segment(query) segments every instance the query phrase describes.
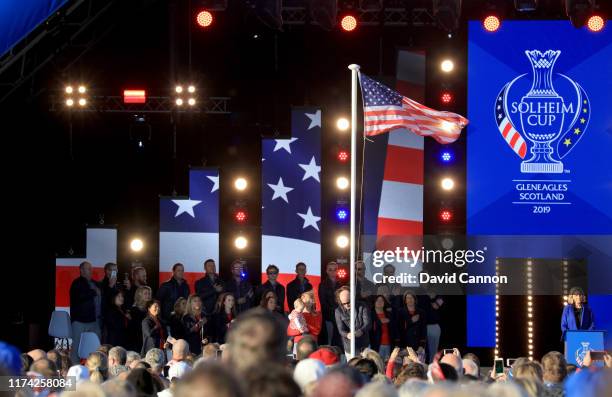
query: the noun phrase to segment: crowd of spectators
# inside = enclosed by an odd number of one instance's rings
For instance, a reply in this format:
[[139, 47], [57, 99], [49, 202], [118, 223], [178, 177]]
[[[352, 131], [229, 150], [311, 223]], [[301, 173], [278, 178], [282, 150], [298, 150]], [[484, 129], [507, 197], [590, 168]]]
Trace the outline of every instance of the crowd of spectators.
[[[38, 348], [22, 354], [13, 346], [0, 342], [0, 375], [23, 376], [31, 379], [56, 377], [76, 381], [68, 387], [24, 387], [2, 395], [31, 396], [104, 397], [109, 396], [132, 397], [326, 397], [463, 397], [507, 396], [512, 397], [612, 397], [612, 358], [608, 353], [597, 363], [588, 352], [580, 368], [568, 365], [563, 354], [550, 351], [538, 361], [520, 358], [502, 372], [484, 370], [477, 355], [456, 350], [443, 355], [428, 333], [432, 327], [435, 339], [439, 339], [439, 309], [445, 301], [439, 296], [426, 296], [426, 305], [418, 305], [418, 296], [395, 285], [375, 285], [364, 277], [361, 262], [357, 263], [357, 302], [351, 302], [350, 289], [335, 277], [335, 263], [328, 264], [325, 278], [319, 288], [321, 311], [317, 307], [314, 291], [306, 276], [306, 264], [296, 265], [296, 277], [286, 288], [277, 282], [278, 268], [271, 264], [267, 269], [268, 281], [255, 289], [243, 277], [242, 262], [232, 263], [232, 278], [224, 282], [217, 275], [214, 260], [204, 263], [206, 275], [196, 282], [196, 291], [192, 292], [183, 277], [184, 267], [180, 264], [174, 265], [171, 279], [161, 285], [154, 299], [142, 268], [136, 270], [137, 275], [118, 283], [116, 264], [105, 266], [105, 278], [99, 283], [91, 279], [91, 265], [84, 261], [70, 291], [73, 335], [88, 332], [99, 332], [103, 344], [85, 358], [79, 358], [74, 349], [45, 351]], [[357, 312], [355, 332], [351, 333], [348, 314], [353, 304]], [[347, 354], [352, 338], [359, 353], [353, 357]]]

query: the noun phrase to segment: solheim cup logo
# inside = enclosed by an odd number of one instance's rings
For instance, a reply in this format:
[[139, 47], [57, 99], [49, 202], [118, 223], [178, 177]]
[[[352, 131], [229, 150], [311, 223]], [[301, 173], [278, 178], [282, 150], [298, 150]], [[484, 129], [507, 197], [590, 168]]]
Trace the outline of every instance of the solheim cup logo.
[[[553, 74], [553, 69], [562, 51], [549, 49], [543, 52], [536, 50], [526, 50], [525, 53], [532, 67], [532, 78], [530, 82], [527, 74], [522, 74], [505, 85], [497, 96], [495, 108], [496, 122], [501, 135], [516, 154], [523, 160], [520, 168], [522, 173], [561, 173], [565, 170], [562, 160], [581, 139], [588, 125], [590, 114], [590, 106], [588, 98], [582, 87], [575, 81], [560, 73]], [[526, 159], [528, 149], [531, 155]]]
[[588, 351], [590, 351], [590, 342], [581, 342], [581, 347], [576, 350], [575, 355], [576, 362], [581, 366], [583, 365], [584, 359]]

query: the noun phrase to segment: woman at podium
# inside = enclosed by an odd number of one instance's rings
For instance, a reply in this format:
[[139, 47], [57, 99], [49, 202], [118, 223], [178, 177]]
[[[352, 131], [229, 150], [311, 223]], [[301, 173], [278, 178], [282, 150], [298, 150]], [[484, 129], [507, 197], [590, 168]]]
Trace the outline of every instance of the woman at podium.
[[565, 340], [566, 334], [567, 331], [578, 330], [590, 330], [594, 329], [594, 317], [592, 312], [586, 303], [586, 297], [582, 289], [578, 287], [572, 287], [569, 294], [567, 304], [564, 308], [561, 320], [562, 340]]

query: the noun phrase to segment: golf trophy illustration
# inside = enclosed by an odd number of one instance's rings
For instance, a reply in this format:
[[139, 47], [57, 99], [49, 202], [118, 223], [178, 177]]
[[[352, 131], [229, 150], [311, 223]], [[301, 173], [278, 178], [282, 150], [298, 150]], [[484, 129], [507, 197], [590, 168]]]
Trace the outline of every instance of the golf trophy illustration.
[[564, 121], [563, 104], [563, 98], [557, 94], [552, 84], [552, 75], [554, 64], [562, 52], [558, 50], [548, 50], [544, 52], [537, 50], [524, 51], [530, 61], [533, 72], [533, 82], [530, 91], [522, 97], [519, 109], [522, 129], [525, 137], [533, 143], [531, 150], [532, 157], [521, 163], [521, 173], [563, 173], [563, 163], [552, 158], [553, 149], [551, 143], [559, 138], [563, 130]]

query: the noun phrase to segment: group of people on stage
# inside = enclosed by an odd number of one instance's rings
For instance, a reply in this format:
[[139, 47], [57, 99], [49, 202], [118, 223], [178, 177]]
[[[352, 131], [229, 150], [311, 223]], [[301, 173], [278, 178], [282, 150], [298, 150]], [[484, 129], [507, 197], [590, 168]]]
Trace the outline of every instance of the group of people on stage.
[[[188, 341], [191, 353], [199, 354], [206, 343], [224, 343], [228, 329], [238, 314], [256, 306], [269, 310], [287, 330], [291, 342], [296, 343], [306, 334], [322, 343], [348, 350], [350, 343], [350, 293], [347, 284], [337, 276], [338, 264], [330, 261], [325, 268], [325, 275], [318, 287], [319, 308], [316, 302], [313, 287], [307, 277], [307, 265], [299, 262], [295, 267], [296, 276], [286, 287], [277, 281], [279, 270], [276, 265], [269, 265], [266, 270], [267, 281], [256, 288], [246, 279], [242, 262], [236, 259], [231, 266], [231, 277], [225, 281], [219, 277], [214, 260], [209, 259], [204, 262], [204, 276], [195, 282], [195, 292], [191, 290], [184, 276], [184, 266], [178, 263], [173, 266], [171, 279], [161, 284], [155, 296], [147, 283], [146, 270], [142, 267], [132, 268], [132, 275], [119, 283], [117, 264], [107, 263], [104, 268], [105, 276], [99, 283], [92, 279], [92, 265], [84, 261], [80, 266], [80, 276], [72, 282], [70, 293], [73, 340], [78, 340], [82, 332], [91, 331], [100, 335], [102, 342], [145, 353], [153, 347], [164, 348], [168, 340], [183, 339]], [[355, 265], [357, 289], [355, 342], [359, 351], [369, 346], [388, 358], [394, 346], [409, 346], [427, 360], [437, 351], [440, 337], [440, 309], [444, 302], [443, 298], [434, 294], [418, 296], [397, 284], [375, 284], [365, 277], [365, 264], [359, 260]], [[385, 275], [393, 275], [395, 268], [388, 264], [384, 269]]]

